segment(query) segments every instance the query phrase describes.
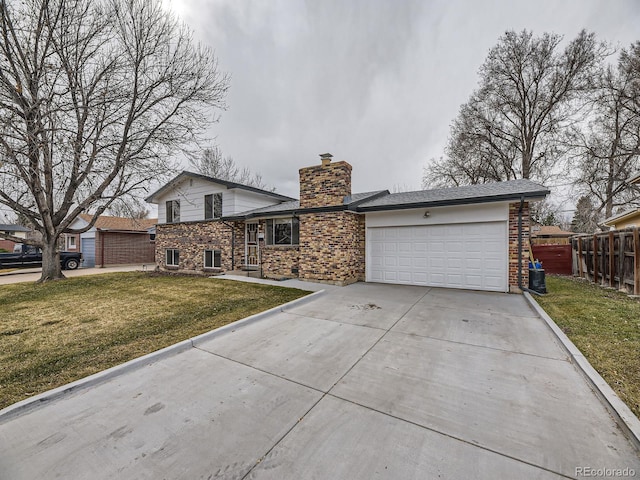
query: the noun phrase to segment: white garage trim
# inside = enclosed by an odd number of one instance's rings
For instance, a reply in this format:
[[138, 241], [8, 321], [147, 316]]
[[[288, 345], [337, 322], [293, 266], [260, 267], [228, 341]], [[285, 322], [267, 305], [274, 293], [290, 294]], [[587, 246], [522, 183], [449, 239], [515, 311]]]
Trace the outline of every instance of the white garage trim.
[[[509, 202], [492, 202], [484, 204], [451, 206], [391, 211], [370, 212], [366, 214], [367, 237], [366, 242], [366, 281], [499, 291], [508, 291], [508, 234]], [[415, 227], [419, 230], [402, 230]]]
[[375, 282], [508, 292], [508, 223], [504, 221], [485, 222], [427, 225], [375, 227], [367, 226], [366, 281]]

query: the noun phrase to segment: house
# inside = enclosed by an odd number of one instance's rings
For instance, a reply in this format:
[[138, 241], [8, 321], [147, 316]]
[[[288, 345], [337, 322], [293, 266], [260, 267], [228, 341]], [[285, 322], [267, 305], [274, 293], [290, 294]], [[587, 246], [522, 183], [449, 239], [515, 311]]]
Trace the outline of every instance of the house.
[[[610, 217], [604, 220], [603, 224], [613, 230], [618, 230], [630, 227], [636, 227], [640, 226], [640, 208], [631, 208]], [[628, 182], [629, 185], [640, 185], [640, 173], [632, 177]]]
[[629, 209], [620, 213], [610, 217], [604, 220], [604, 225], [608, 226], [612, 230], [618, 230], [630, 227], [636, 227], [640, 226], [640, 208], [632, 208], [634, 209]]
[[553, 225], [533, 225], [531, 229], [531, 243], [535, 245], [552, 244], [562, 244], [564, 245], [569, 244], [569, 238], [575, 234], [572, 232], [562, 230], [559, 226]]
[[[87, 267], [147, 263], [155, 263], [155, 244], [151, 231], [158, 219], [137, 219], [109, 216], [99, 216], [92, 228], [82, 234], [64, 234], [65, 251], [79, 251], [83, 253], [83, 266]], [[73, 229], [78, 229], [86, 227], [92, 219], [92, 215], [86, 214], [80, 214], [69, 226]]]
[[17, 242], [4, 238], [5, 235], [12, 235], [10, 236], [26, 239], [28, 233], [32, 230], [21, 225], [7, 224], [0, 224], [0, 250], [13, 251], [14, 246]]
[[386, 190], [353, 194], [351, 190], [352, 165], [344, 161], [332, 162], [331, 154], [323, 154], [319, 165], [299, 169], [300, 200], [257, 189], [184, 171], [146, 199], [159, 206], [158, 223], [156, 227], [156, 262], [160, 269], [197, 273], [254, 269], [271, 278], [291, 278], [342, 285], [362, 281], [499, 291], [516, 291], [528, 282], [529, 230], [529, 202], [542, 199], [550, 192], [545, 187], [527, 180], [391, 194]]

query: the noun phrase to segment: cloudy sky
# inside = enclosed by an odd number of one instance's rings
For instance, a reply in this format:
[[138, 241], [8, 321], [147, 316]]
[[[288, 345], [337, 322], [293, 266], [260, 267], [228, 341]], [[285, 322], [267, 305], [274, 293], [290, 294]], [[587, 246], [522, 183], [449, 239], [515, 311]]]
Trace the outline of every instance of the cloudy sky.
[[233, 75], [226, 110], [210, 132], [225, 155], [263, 175], [264, 180], [283, 194], [298, 196], [298, 168], [319, 163], [319, 153], [331, 152], [336, 160], [346, 160], [353, 165], [353, 192], [381, 189], [420, 189], [423, 171], [431, 158], [442, 155], [452, 120], [477, 84], [477, 72], [488, 51], [506, 30], [532, 29], [537, 35], [548, 30], [572, 40], [582, 28], [595, 32], [598, 38], [620, 48], [640, 39], [640, 1], [636, 0], [501, 0], [322, 0], [310, 1], [288, 0], [165, 0], [168, 5], [193, 29], [197, 38], [215, 49], [221, 69]]

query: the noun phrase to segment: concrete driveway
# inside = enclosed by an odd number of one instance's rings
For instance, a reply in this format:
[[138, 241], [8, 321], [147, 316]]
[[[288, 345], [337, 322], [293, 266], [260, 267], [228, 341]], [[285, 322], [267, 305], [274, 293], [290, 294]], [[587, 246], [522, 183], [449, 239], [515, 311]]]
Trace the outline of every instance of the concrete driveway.
[[0, 477], [10, 479], [201, 479], [224, 478], [297, 479], [404, 479], [455, 478], [519, 479], [580, 478], [585, 471], [628, 468], [640, 475], [640, 456], [568, 358], [545, 323], [529, 308], [523, 296], [370, 284], [357, 284], [329, 291], [313, 301], [232, 330], [184, 352], [114, 378], [102, 384], [73, 393], [19, 417], [0, 420]]

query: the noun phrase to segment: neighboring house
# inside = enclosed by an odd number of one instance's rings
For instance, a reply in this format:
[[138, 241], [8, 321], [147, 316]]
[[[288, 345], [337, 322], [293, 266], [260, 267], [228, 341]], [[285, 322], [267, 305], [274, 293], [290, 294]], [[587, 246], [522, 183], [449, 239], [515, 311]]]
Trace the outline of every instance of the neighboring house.
[[31, 230], [30, 229], [20, 225], [8, 224], [0, 224], [0, 249], [2, 249], [10, 252], [13, 251], [14, 246], [17, 242], [4, 238], [4, 235], [12, 235], [10, 236], [26, 239], [28, 234]]
[[[158, 205], [159, 217], [156, 229], [156, 262], [161, 269], [200, 273], [241, 269], [254, 269], [271, 278], [291, 278], [342, 285], [362, 281], [499, 291], [515, 291], [528, 284], [529, 233], [529, 202], [542, 199], [550, 192], [544, 186], [525, 180], [452, 188], [390, 194], [388, 190], [351, 194], [351, 165], [343, 161], [331, 163], [331, 155], [323, 154], [321, 165], [299, 169], [300, 201], [269, 192], [184, 171], [146, 200]], [[520, 269], [518, 259], [519, 252], [522, 260]]]
[[569, 238], [575, 233], [568, 231], [564, 231], [558, 226], [534, 225], [531, 229], [531, 243], [535, 245], [552, 244], [569, 244]]
[[[156, 223], [158, 219], [136, 219], [108, 216], [99, 216], [92, 228], [82, 234], [64, 234], [65, 251], [79, 251], [83, 253], [83, 267], [152, 263], [155, 263], [155, 243], [150, 231]], [[77, 229], [86, 227], [92, 219], [92, 215], [82, 214], [71, 223], [70, 228]]]
[[636, 227], [640, 226], [640, 208], [633, 208], [635, 209], [630, 209], [623, 212], [610, 217], [602, 222], [607, 226], [612, 230], [617, 230], [626, 228], [631, 227]]
[[[612, 216], [604, 220], [603, 224], [607, 226], [612, 230], [617, 230], [632, 227], [640, 227], [640, 208], [632, 208]], [[628, 181], [629, 184], [636, 184], [640, 185], [640, 174], [637, 174]]]

